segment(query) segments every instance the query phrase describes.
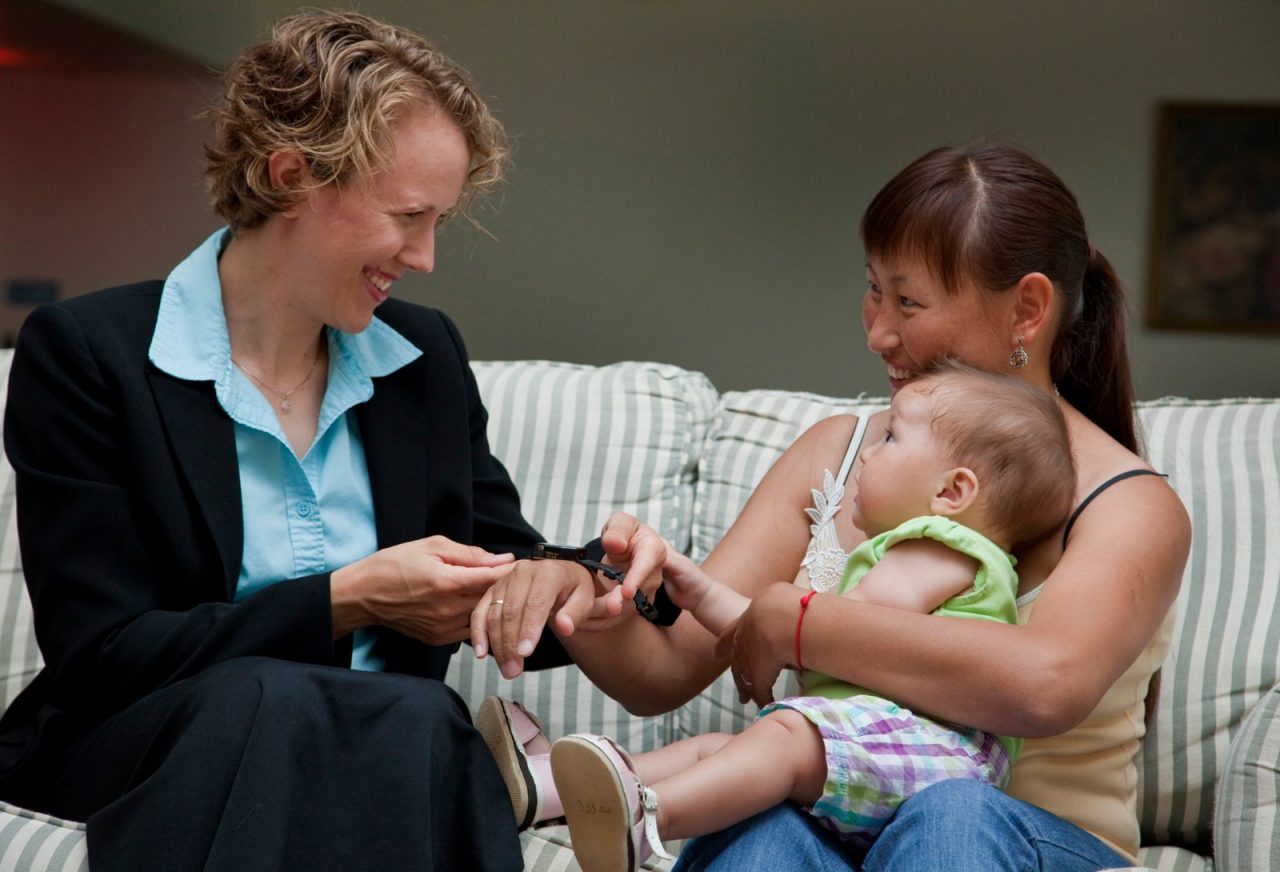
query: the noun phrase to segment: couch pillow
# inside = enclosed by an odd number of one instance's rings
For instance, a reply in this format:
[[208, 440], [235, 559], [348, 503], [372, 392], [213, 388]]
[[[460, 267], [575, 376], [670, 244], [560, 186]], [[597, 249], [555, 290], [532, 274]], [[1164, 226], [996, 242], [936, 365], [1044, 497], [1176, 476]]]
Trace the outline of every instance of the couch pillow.
[[[17, 694], [34, 678], [43, 664], [35, 642], [30, 605], [22, 573], [17, 537], [13, 471], [6, 458], [0, 454], [0, 711], [4, 710]], [[8, 378], [13, 350], [0, 350], [0, 410], [7, 396]]]
[[1211, 841], [1214, 789], [1236, 727], [1280, 675], [1280, 551], [1275, 547], [1280, 526], [1280, 400], [1239, 399], [1210, 401], [1168, 399], [1138, 404], [1149, 462], [1168, 477], [1189, 511], [1193, 525], [1191, 550], [1177, 605], [1178, 614], [1172, 647], [1164, 664], [1154, 730], [1144, 739], [1141, 755], [1140, 806], [1143, 844], [1174, 844], [1207, 850]]
[[1215, 872], [1214, 859], [1181, 848], [1169, 846], [1140, 847], [1138, 861], [1140, 865], [1135, 867], [1118, 867], [1112, 870], [1102, 870], [1102, 872]]
[[84, 824], [67, 821], [47, 815], [35, 813], [7, 803], [0, 801], [0, 869], [10, 872], [88, 872], [89, 868]]
[[[691, 554], [695, 560], [702, 561], [734, 522], [754, 489], [773, 463], [806, 429], [822, 419], [838, 414], [868, 415], [888, 406], [888, 399], [863, 397], [844, 399], [805, 393], [771, 390], [724, 393], [719, 403], [702, 459], [696, 491]], [[681, 737], [710, 731], [739, 732], [754, 715], [755, 707], [740, 705], [732, 678], [726, 673], [680, 711], [677, 729]], [[831, 472], [836, 473], [844, 455], [830, 458]]]
[[1280, 834], [1277, 830], [1277, 822], [1280, 818], [1280, 685], [1273, 688], [1254, 708], [1232, 740], [1218, 788], [1214, 820], [1214, 850], [1216, 872], [1269, 872], [1280, 868]]
[[[634, 362], [595, 367], [560, 362], [477, 362], [472, 365], [490, 417], [488, 433], [494, 454], [504, 462], [521, 494], [524, 514], [551, 542], [578, 544], [596, 537], [611, 512], [622, 509], [638, 516], [682, 550], [687, 550], [698, 460], [716, 400], [716, 391], [704, 375], [666, 364]], [[508, 683], [488, 659], [477, 664], [466, 645], [452, 661], [449, 681], [473, 708], [487, 694], [514, 696], [540, 717], [553, 737], [574, 731], [605, 732], [632, 750], [650, 748], [670, 740], [672, 715], [638, 720], [602, 695], [574, 668], [532, 673]]]

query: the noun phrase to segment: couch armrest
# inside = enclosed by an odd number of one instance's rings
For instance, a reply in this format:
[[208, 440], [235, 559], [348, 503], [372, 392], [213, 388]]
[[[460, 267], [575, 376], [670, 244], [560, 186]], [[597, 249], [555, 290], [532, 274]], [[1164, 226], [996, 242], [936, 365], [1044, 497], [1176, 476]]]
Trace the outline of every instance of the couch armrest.
[[1263, 696], [1243, 722], [1232, 740], [1217, 789], [1214, 819], [1214, 842], [1215, 872], [1247, 872], [1280, 869], [1280, 715], [1280, 685], [1276, 685]]

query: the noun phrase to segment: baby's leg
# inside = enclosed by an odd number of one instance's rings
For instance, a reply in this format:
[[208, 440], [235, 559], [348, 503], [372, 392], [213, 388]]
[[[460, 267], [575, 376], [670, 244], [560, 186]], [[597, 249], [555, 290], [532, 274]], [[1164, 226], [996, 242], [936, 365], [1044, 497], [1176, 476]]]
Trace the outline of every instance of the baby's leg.
[[663, 840], [686, 838], [718, 831], [788, 799], [808, 806], [819, 800], [828, 776], [824, 745], [817, 728], [799, 712], [779, 708], [760, 719], [711, 754], [659, 783], [648, 782], [658, 796], [658, 828]]
[[718, 751], [735, 737], [731, 733], [707, 733], [688, 737], [652, 751], [633, 755], [636, 775], [641, 782], [648, 785], [653, 785], [689, 768], [701, 760]]

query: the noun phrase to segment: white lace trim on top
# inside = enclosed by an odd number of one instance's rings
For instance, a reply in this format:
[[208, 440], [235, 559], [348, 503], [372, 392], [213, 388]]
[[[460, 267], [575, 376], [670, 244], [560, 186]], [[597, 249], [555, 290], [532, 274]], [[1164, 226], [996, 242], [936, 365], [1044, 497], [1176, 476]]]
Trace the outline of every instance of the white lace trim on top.
[[834, 477], [829, 469], [825, 469], [822, 490], [812, 489], [813, 507], [804, 509], [812, 522], [810, 526], [811, 538], [802, 566], [807, 572], [811, 589], [820, 592], [830, 591], [840, 581], [849, 555], [840, 545], [833, 522], [840, 509], [845, 492], [845, 484], [865, 434], [868, 415], [859, 417], [838, 474]]

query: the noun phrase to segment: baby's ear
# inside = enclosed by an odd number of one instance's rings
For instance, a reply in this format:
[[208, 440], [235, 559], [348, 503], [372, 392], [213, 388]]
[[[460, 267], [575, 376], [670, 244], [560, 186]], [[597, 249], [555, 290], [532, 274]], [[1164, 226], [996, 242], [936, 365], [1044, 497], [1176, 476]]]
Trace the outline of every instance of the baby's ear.
[[937, 492], [931, 502], [931, 510], [933, 514], [949, 517], [957, 515], [971, 506], [978, 497], [980, 486], [976, 474], [967, 467], [958, 467], [947, 471], [944, 475]]

